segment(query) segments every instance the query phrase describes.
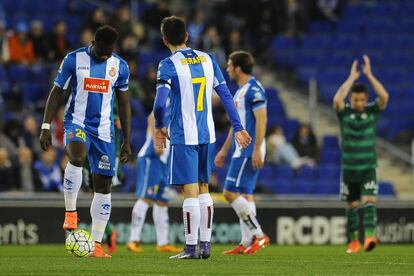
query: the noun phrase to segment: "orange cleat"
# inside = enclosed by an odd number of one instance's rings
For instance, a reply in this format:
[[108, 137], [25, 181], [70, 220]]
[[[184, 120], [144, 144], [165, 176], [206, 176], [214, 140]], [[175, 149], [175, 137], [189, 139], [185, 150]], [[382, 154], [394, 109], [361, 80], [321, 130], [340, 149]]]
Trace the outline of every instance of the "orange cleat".
[[127, 249], [130, 251], [137, 253], [142, 253], [144, 251], [139, 242], [128, 242], [127, 245]]
[[78, 227], [77, 225], [79, 220], [76, 211], [72, 212], [65, 212], [65, 219], [63, 225], [63, 229], [65, 230], [72, 231], [77, 229]]
[[163, 252], [178, 253], [182, 252], [183, 249], [182, 248], [178, 248], [170, 244], [165, 244], [167, 245], [159, 246], [157, 244], [157, 249], [156, 247], [157, 252]]
[[364, 250], [368, 252], [373, 250], [378, 244], [378, 240], [376, 238], [372, 237], [367, 237], [364, 242]]
[[106, 248], [109, 253], [114, 253], [117, 249], [117, 242], [116, 244], [117, 238], [117, 234], [115, 230], [113, 230], [110, 236], [107, 237], [106, 242]]
[[254, 237], [252, 244], [247, 248], [245, 249], [243, 253], [246, 254], [252, 254], [263, 248], [268, 246], [270, 243], [270, 239], [265, 233], [263, 237]]
[[348, 245], [348, 249], [347, 247], [346, 253], [352, 254], [359, 253], [361, 249], [361, 245], [359, 241], [358, 240], [355, 240], [351, 241]]
[[231, 255], [245, 254], [244, 253], [244, 252], [247, 248], [246, 247], [242, 245], [238, 245], [238, 246], [234, 248], [223, 252], [222, 254]]
[[112, 256], [106, 253], [105, 252], [103, 249], [101, 244], [97, 242], [95, 242], [95, 249], [92, 253], [90, 257], [101, 258], [112, 258]]

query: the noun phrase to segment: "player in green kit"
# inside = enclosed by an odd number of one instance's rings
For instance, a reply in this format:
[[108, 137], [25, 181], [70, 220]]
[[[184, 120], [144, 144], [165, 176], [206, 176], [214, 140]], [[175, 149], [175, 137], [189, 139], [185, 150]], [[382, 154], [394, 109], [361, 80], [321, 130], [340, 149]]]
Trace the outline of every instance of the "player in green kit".
[[[371, 64], [368, 56], [364, 55], [364, 65], [362, 65], [362, 71], [369, 81], [370, 84], [377, 95], [376, 101], [368, 104], [368, 94], [366, 86], [363, 84], [354, 82], [361, 76], [358, 70], [358, 61], [354, 60], [348, 79], [344, 82], [335, 95], [333, 101], [333, 106], [337, 113], [340, 125], [342, 140], [341, 144], [342, 152], [342, 156], [341, 165], [342, 169], [341, 184], [341, 199], [347, 202], [347, 229], [350, 240], [346, 253], [358, 253], [361, 249], [361, 245], [359, 241], [359, 220], [358, 209], [361, 203], [364, 210], [363, 225], [365, 235], [364, 247], [365, 251], [371, 251], [377, 246], [378, 242], [375, 236], [375, 230], [377, 219], [377, 211], [375, 205], [378, 191], [377, 176], [377, 158], [375, 149], [376, 141], [376, 126], [381, 113], [385, 108], [389, 99], [389, 95], [383, 86], [373, 74], [371, 70]], [[345, 99], [349, 95], [350, 104], [345, 104]]]

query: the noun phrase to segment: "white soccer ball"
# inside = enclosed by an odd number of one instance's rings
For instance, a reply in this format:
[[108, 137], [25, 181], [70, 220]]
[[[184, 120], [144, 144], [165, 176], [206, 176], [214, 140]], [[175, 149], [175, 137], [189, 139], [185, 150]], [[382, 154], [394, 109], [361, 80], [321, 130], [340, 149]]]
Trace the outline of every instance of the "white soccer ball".
[[65, 246], [68, 253], [78, 257], [86, 257], [90, 256], [95, 249], [95, 242], [93, 238], [89, 232], [85, 230], [81, 229], [74, 231], [69, 234], [66, 239]]

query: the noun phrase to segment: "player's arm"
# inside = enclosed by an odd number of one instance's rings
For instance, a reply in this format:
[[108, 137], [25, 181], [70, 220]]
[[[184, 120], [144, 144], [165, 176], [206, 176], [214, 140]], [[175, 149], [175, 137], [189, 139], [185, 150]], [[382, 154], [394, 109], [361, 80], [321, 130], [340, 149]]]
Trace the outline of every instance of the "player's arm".
[[159, 83], [157, 86], [157, 90], [153, 108], [153, 112], [155, 121], [154, 140], [155, 148], [157, 150], [162, 150], [166, 148], [167, 130], [164, 124], [164, 118], [168, 96], [170, 91], [170, 85], [159, 81]]
[[385, 109], [389, 99], [389, 94], [379, 80], [373, 75], [372, 71], [369, 57], [366, 55], [363, 56], [364, 59], [363, 72], [366, 76], [378, 97], [378, 105], [381, 110]]
[[43, 122], [39, 139], [42, 150], [47, 151], [52, 144], [51, 132], [50, 128], [50, 124], [56, 113], [57, 109], [61, 102], [63, 94], [63, 91], [67, 89], [72, 78], [74, 70], [75, 62], [73, 56], [67, 55], [62, 62], [60, 66], [56, 77], [54, 81], [54, 85], [51, 90], [46, 103], [44, 115]]
[[[155, 118], [153, 113], [151, 112], [149, 116], [148, 117], [147, 123], [148, 125], [148, 130], [152, 135], [154, 138], [155, 134]], [[163, 152], [163, 150], [156, 147], [154, 147], [155, 152], [157, 155], [161, 155]]]
[[264, 156], [263, 155], [262, 157], [261, 146], [264, 140], [266, 134], [267, 118], [267, 109], [268, 108], [265, 107], [254, 110], [255, 122], [256, 120], [255, 127], [255, 134], [256, 134], [254, 147], [252, 157], [252, 164], [254, 169], [259, 169], [263, 167], [264, 163], [263, 158], [264, 160]]
[[214, 72], [214, 81], [213, 86], [215, 90], [219, 96], [225, 108], [228, 115], [229, 115], [230, 121], [233, 127], [234, 134], [237, 144], [243, 147], [243, 148], [247, 148], [251, 142], [251, 137], [243, 127], [241, 123], [240, 118], [237, 111], [231, 94], [227, 86], [223, 75], [219, 66], [215, 60], [213, 56], [209, 55], [212, 61]]
[[124, 90], [120, 91], [118, 89], [117, 93], [118, 107], [119, 112], [119, 117], [121, 124], [123, 136], [123, 142], [121, 148], [120, 161], [124, 163], [128, 162], [129, 159], [132, 153], [130, 142], [131, 132], [131, 109], [129, 101], [129, 92]]
[[229, 150], [232, 144], [233, 136], [233, 130], [234, 129], [230, 128], [229, 132], [225, 141], [221, 148], [216, 155], [214, 162], [216, 166], [221, 168], [224, 167], [224, 162], [227, 156]]
[[49, 95], [46, 103], [42, 127], [39, 140], [41, 145], [42, 150], [47, 151], [52, 144], [51, 132], [50, 127], [51, 122], [54, 117], [56, 113], [57, 109], [61, 102], [63, 94], [63, 90], [58, 86], [54, 85]]
[[334, 109], [338, 111], [342, 111], [344, 109], [345, 105], [345, 99], [347, 96], [353, 83], [359, 78], [360, 74], [360, 73], [357, 68], [358, 64], [358, 60], [354, 60], [354, 61], [351, 68], [349, 76], [347, 79], [341, 86], [336, 93], [333, 99], [333, 105]]

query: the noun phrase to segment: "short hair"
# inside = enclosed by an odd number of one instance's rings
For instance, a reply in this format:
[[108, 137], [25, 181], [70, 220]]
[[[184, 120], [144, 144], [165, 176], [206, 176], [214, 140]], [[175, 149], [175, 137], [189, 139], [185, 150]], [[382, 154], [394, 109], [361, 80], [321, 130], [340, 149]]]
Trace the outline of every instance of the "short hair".
[[166, 17], [162, 19], [161, 24], [161, 32], [162, 34], [166, 39], [169, 43], [175, 46], [185, 43], [186, 35], [186, 25], [183, 19], [180, 18], [176, 16], [169, 16], [171, 17]]
[[118, 34], [115, 28], [112, 27], [108, 25], [106, 25], [99, 27], [96, 31], [94, 36], [94, 40], [97, 42], [104, 44], [105, 46], [109, 46], [113, 45], [116, 41]]
[[351, 88], [350, 90], [351, 94], [354, 93], [364, 93], [368, 94], [368, 91], [366, 85], [362, 83], [354, 83]]
[[249, 52], [243, 51], [236, 51], [232, 53], [231, 53], [229, 57], [229, 58], [232, 63], [234, 67], [240, 67], [243, 73], [247, 74], [251, 74], [253, 69], [254, 62], [254, 58], [253, 57]]

